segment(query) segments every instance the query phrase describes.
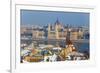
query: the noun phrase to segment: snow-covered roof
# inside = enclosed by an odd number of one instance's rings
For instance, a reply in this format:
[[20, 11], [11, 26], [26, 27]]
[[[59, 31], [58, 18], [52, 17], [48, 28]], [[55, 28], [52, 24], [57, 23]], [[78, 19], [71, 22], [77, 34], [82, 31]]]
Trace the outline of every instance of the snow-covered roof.
[[72, 52], [67, 55], [70, 55], [81, 56], [85, 55], [82, 53], [76, 52]]
[[55, 47], [51, 49], [58, 50], [56, 49], [61, 50], [61, 48], [59, 47]]

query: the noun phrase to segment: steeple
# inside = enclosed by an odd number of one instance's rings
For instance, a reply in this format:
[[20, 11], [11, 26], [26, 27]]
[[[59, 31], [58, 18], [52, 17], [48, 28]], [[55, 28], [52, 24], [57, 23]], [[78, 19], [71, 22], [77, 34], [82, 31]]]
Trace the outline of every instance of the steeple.
[[72, 45], [72, 41], [67, 37], [66, 38], [66, 45]]
[[72, 45], [72, 41], [70, 39], [70, 30], [71, 32], [70, 28], [67, 32], [66, 41], [66, 45]]
[[59, 25], [60, 23], [58, 19], [58, 17], [55, 23], [55, 24]]

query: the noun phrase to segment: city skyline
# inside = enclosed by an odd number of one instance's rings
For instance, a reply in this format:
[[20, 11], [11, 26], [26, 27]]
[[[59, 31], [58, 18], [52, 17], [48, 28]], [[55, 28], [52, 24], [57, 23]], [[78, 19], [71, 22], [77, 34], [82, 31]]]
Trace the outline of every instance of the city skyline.
[[[90, 35], [89, 28], [86, 27], [89, 27], [89, 13], [69, 12], [50, 11], [46, 11], [32, 10], [21, 10], [21, 18], [20, 39], [20, 59], [20, 63], [25, 63], [42, 62], [49, 62], [66, 61], [89, 60], [90, 58], [90, 43], [89, 38], [90, 40]], [[78, 28], [76, 27], [79, 26]], [[45, 27], [42, 27], [43, 26]], [[73, 28], [74, 27], [76, 28]], [[85, 27], [87, 28], [84, 28]]]
[[31, 25], [44, 26], [50, 24], [54, 24], [57, 19], [59, 20], [61, 24], [65, 25], [70, 24], [72, 26], [89, 26], [89, 13], [75, 12], [63, 12], [57, 11], [59, 12], [55, 11], [47, 11], [33, 10], [21, 10], [20, 15], [21, 13], [21, 25]]

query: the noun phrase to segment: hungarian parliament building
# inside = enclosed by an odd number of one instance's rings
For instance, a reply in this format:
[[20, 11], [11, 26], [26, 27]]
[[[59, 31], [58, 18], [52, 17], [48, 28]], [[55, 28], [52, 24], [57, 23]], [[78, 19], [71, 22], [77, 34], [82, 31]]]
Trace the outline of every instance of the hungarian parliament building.
[[21, 39], [26, 39], [24, 38], [28, 39], [30, 38], [33, 39], [66, 39], [66, 36], [70, 38], [70, 40], [86, 39], [89, 39], [89, 28], [87, 27], [81, 27], [83, 26], [79, 27], [73, 27], [66, 25], [67, 26], [64, 25], [57, 19], [54, 24], [49, 24], [46, 26], [40, 26], [42, 27], [38, 26], [36, 27], [35, 25], [31, 26], [33, 25], [29, 26], [25, 26], [23, 25], [22, 27], [22, 24], [20, 29], [21, 31]]

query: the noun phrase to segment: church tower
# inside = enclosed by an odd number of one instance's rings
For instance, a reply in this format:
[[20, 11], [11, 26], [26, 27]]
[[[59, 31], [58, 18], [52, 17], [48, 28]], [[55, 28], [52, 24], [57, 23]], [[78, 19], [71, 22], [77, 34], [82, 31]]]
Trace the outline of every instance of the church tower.
[[74, 45], [68, 36], [67, 38], [66, 36], [66, 49], [70, 52], [76, 51], [76, 49]]

